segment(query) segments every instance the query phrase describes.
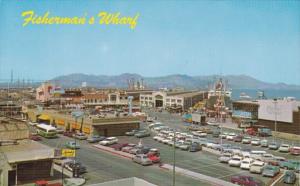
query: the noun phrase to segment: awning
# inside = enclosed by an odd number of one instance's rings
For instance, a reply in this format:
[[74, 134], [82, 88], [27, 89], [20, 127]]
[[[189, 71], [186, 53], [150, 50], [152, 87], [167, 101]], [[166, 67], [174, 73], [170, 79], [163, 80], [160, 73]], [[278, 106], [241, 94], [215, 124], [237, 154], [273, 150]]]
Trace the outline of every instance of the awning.
[[43, 120], [50, 120], [50, 117], [49, 116], [45, 114], [41, 114], [38, 118], [38, 119]]

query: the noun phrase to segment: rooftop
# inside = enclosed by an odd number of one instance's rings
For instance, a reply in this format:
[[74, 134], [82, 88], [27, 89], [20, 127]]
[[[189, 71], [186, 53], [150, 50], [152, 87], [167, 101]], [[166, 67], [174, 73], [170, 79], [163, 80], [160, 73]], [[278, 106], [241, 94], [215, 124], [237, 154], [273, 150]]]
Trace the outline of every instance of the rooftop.
[[0, 150], [4, 155], [8, 163], [13, 163], [38, 160], [55, 158], [54, 157], [54, 149], [47, 146], [31, 140], [20, 140], [18, 144], [16, 145], [12, 145], [0, 146]]

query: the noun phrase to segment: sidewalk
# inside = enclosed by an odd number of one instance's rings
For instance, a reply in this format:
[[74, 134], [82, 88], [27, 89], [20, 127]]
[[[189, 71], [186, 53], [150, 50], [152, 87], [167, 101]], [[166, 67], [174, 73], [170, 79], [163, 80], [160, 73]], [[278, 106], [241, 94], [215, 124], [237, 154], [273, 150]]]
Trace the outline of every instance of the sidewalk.
[[[180, 174], [192, 177], [199, 180], [207, 182], [215, 186], [234, 186], [236, 185], [229, 182], [216, 178], [208, 176], [185, 169], [179, 167], [175, 167], [175, 172]], [[173, 169], [173, 165], [167, 164], [165, 164], [161, 166], [161, 168], [166, 169], [170, 171], [174, 170]]]

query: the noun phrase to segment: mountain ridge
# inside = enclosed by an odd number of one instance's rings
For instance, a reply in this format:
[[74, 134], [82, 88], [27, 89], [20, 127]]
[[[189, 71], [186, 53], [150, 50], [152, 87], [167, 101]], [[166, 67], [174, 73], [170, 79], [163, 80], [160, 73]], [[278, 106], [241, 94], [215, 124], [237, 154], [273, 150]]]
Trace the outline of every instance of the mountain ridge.
[[141, 81], [142, 79], [147, 88], [151, 88], [155, 89], [164, 87], [171, 88], [181, 87], [187, 89], [203, 89], [210, 88], [213, 84], [218, 78], [222, 78], [227, 84], [228, 88], [235, 89], [283, 89], [300, 90], [300, 85], [288, 84], [280, 82], [278, 83], [270, 83], [262, 81], [246, 75], [226, 75], [220, 76], [216, 75], [196, 76], [191, 76], [184, 74], [173, 74], [164, 76], [150, 77], [144, 77], [139, 74], [131, 73], [125, 73], [118, 75], [95, 75], [79, 73], [75, 73], [56, 77], [50, 80], [51, 81], [59, 84], [64, 87], [77, 87], [81, 86], [82, 82], [86, 82], [88, 86], [100, 88], [107, 88], [111, 87], [126, 88], [128, 87], [128, 80]]

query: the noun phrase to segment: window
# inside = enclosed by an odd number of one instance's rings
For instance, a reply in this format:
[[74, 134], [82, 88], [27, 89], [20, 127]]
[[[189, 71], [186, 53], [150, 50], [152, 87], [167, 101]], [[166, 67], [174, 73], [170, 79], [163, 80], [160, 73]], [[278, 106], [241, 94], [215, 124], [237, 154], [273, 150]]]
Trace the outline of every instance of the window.
[[144, 99], [144, 97], [142, 96], [139, 98]]
[[152, 100], [152, 97], [149, 97], [149, 100]]
[[176, 100], [175, 99], [171, 99], [171, 102], [175, 102]]
[[170, 102], [170, 99], [166, 99], [166, 102]]
[[182, 100], [178, 99], [177, 102], [178, 103], [182, 103]]

